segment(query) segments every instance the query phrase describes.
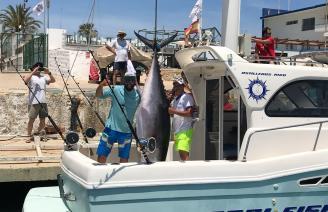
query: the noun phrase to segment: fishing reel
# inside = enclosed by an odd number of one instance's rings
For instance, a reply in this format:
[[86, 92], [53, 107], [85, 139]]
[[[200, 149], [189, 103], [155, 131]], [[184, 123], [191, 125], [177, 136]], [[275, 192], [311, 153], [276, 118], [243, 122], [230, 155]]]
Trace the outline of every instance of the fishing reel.
[[[78, 148], [77, 142], [79, 141], [79, 137], [78, 133], [77, 133], [73, 131], [68, 131], [65, 138], [66, 146], [66, 150], [70, 151], [74, 151], [79, 149]], [[96, 130], [93, 128], [87, 128], [85, 132], [85, 136], [87, 136], [89, 138], [93, 138], [96, 134]]]
[[96, 131], [94, 128], [88, 128], [85, 130], [85, 134], [88, 138], [92, 138], [95, 137], [97, 132]]
[[65, 141], [66, 145], [65, 146], [65, 150], [71, 151], [75, 151], [78, 150], [77, 142], [79, 141], [79, 136], [76, 132], [70, 131], [66, 133]]
[[66, 144], [70, 145], [75, 144], [79, 141], [79, 136], [76, 132], [70, 131], [68, 133], [67, 131], [66, 138]]
[[142, 147], [147, 151], [145, 152], [151, 153], [151, 154], [155, 152], [156, 148], [156, 139], [153, 137], [151, 137], [147, 139], [145, 138], [140, 138], [139, 143], [141, 145], [141, 149]]

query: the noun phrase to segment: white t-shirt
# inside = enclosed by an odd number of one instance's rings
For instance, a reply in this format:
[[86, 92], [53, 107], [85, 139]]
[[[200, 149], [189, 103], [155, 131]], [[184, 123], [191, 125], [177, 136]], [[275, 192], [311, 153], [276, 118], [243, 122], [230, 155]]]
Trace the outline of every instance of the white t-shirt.
[[121, 62], [128, 61], [128, 53], [130, 50], [130, 44], [127, 40], [123, 39], [116, 39], [111, 42], [108, 42], [107, 45], [115, 49], [116, 53], [115, 62]]
[[[41, 76], [39, 77], [35, 75], [32, 75], [31, 79], [28, 84], [28, 85], [31, 89], [35, 95], [35, 96], [30, 92], [29, 91], [29, 96], [28, 103], [29, 105], [41, 103], [46, 103], [46, 89], [47, 79], [45, 76]], [[39, 102], [35, 99], [37, 98], [39, 101]]]
[[[194, 105], [194, 100], [191, 94], [185, 93], [178, 97], [177, 97], [172, 101], [171, 106], [177, 110], [180, 111], [185, 111], [187, 108], [195, 106]], [[180, 132], [188, 130], [192, 128], [192, 122], [193, 124], [192, 117], [185, 117], [175, 114], [174, 113], [173, 120], [173, 129], [175, 134]]]

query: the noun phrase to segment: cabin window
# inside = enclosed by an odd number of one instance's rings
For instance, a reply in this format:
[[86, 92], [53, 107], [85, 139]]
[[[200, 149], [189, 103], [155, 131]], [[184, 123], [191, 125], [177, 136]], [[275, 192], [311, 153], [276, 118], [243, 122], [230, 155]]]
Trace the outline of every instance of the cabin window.
[[302, 31], [314, 30], [315, 28], [315, 18], [309, 18], [307, 19], [303, 19], [302, 26]]
[[298, 183], [302, 186], [311, 185], [315, 185], [323, 178], [319, 177], [315, 177], [317, 178], [313, 178], [302, 180]]
[[292, 83], [284, 87], [274, 95], [267, 105], [265, 111], [268, 116], [273, 117], [328, 117], [328, 81], [318, 80], [309, 80], [305, 81], [300, 81]]
[[322, 184], [328, 184], [328, 176], [326, 177], [325, 178], [321, 183]]
[[292, 21], [288, 21], [287, 20], [286, 25], [293, 25], [298, 23], [298, 20], [293, 20]]

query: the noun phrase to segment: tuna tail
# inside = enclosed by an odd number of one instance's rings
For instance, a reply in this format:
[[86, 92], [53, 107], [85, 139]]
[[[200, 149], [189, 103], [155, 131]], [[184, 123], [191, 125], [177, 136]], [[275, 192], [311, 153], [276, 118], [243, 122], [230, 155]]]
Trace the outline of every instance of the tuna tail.
[[142, 36], [136, 32], [134, 30], [134, 32], [138, 39], [142, 41], [144, 44], [152, 49], [157, 52], [161, 50], [160, 49], [168, 44], [173, 41], [178, 34], [178, 32], [177, 32], [173, 35], [170, 37], [166, 39], [162, 40], [160, 44], [158, 44], [156, 40], [150, 40]]

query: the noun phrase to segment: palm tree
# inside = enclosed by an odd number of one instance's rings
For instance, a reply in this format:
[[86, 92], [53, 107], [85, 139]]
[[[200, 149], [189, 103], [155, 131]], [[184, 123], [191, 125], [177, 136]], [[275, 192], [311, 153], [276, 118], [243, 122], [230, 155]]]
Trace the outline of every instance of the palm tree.
[[22, 4], [18, 4], [15, 8], [11, 5], [10, 5], [5, 9], [0, 11], [0, 23], [3, 25], [5, 34], [6, 33], [20, 32], [25, 33], [34, 33], [39, 27], [43, 23], [37, 20], [36, 20], [31, 16], [32, 12], [29, 6], [29, 8], [25, 8]]
[[97, 30], [94, 29], [94, 24], [92, 23], [83, 23], [85, 24], [81, 24], [79, 27], [78, 33], [82, 36], [87, 38], [87, 44], [91, 43], [91, 39], [95, 37], [97, 37], [98, 33]]

